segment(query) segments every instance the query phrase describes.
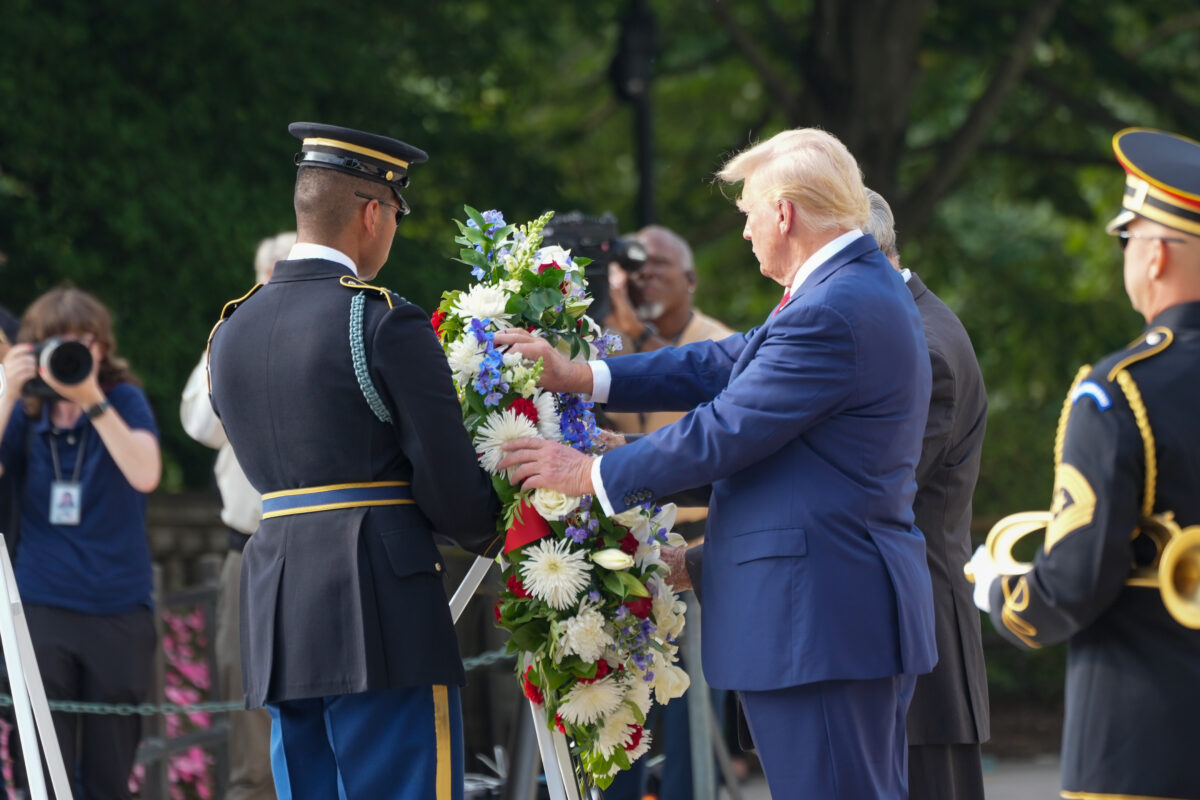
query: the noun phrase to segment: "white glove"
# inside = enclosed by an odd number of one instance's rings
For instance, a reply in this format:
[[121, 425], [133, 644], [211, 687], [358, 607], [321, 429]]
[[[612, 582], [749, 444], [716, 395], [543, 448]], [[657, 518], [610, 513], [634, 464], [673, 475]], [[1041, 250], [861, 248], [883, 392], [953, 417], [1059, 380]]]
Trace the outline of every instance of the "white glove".
[[973, 601], [980, 610], [986, 613], [990, 613], [990, 590], [993, 583], [999, 574], [995, 563], [988, 553], [985, 546], [980, 545], [975, 552], [968, 564], [974, 575]]

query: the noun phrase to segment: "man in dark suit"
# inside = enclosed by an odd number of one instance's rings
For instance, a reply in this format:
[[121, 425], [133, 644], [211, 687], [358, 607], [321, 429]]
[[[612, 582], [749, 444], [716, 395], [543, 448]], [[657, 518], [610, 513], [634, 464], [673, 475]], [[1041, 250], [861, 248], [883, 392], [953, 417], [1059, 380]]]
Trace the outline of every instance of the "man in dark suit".
[[763, 274], [787, 289], [779, 307], [761, 327], [728, 338], [583, 364], [570, 361], [524, 331], [501, 331], [495, 341], [545, 361], [542, 384], [555, 391], [589, 392], [611, 410], [690, 410], [681, 420], [595, 459], [543, 439], [511, 442], [504, 463], [527, 488], [544, 486], [575, 494], [595, 493], [609, 514], [695, 486], [713, 485], [704, 561], [703, 668], [712, 686], [738, 690], [774, 797], [903, 798], [907, 793], [905, 716], [916, 676], [929, 671], [936, 660], [931, 589], [922, 536], [913, 526], [914, 479], [930, 397], [930, 365], [919, 316], [908, 290], [870, 236], [861, 234], [869, 212], [857, 164], [841, 142], [821, 130], [787, 131], [734, 157], [718, 175], [724, 182], [744, 184], [738, 205], [746, 215], [745, 231]]
[[462, 733], [458, 689], [466, 680], [442, 582], [445, 565], [432, 537], [435, 531], [480, 554], [497, 551], [497, 502], [466, 434], [445, 357], [424, 312], [388, 290], [367, 285], [384, 263], [407, 204], [401, 195], [410, 163], [426, 160], [426, 153], [395, 139], [327, 125], [294, 122], [288, 129], [303, 141], [295, 190], [298, 242], [265, 285], [227, 306], [210, 339], [210, 389], [214, 408], [249, 482], [263, 495], [262, 522], [245, 547], [242, 577], [242, 655], [248, 708], [266, 705], [272, 716], [272, 766], [279, 797], [418, 800], [461, 798], [463, 775]]
[[[1200, 714], [1200, 592], [1200, 428], [1195, 403], [1200, 391], [1200, 142], [1160, 131], [1134, 127], [1115, 134], [1112, 145], [1126, 174], [1122, 210], [1106, 227], [1122, 246], [1125, 288], [1134, 310], [1144, 318], [1147, 326], [1131, 344], [1080, 370], [1064, 404], [1054, 449], [1055, 477], [1051, 510], [1041, 516], [1046, 535], [1032, 565], [1017, 566], [1009, 552], [982, 546], [972, 559], [976, 604], [989, 614], [998, 633], [1023, 650], [1068, 641], [1060, 796], [1079, 799], [1200, 800], [1200, 771], [1196, 764], [1196, 727]], [[993, 532], [1021, 532], [1020, 520], [1005, 519]]]
[[916, 525], [925, 536], [927, 560], [933, 585], [938, 663], [932, 672], [918, 678], [908, 716], [910, 800], [984, 800], [980, 745], [990, 734], [986, 668], [982, 648], [980, 618], [972, 600], [972, 588], [962, 571], [972, 552], [970, 529], [973, 492], [976, 484], [986, 423], [987, 399], [982, 376], [968, 334], [955, 314], [913, 273], [900, 265], [892, 212], [882, 195], [867, 189], [871, 214], [866, 230], [876, 239], [883, 253], [904, 278], [919, 310], [929, 351], [932, 374], [932, 394], [917, 473], [917, 492], [914, 508]]

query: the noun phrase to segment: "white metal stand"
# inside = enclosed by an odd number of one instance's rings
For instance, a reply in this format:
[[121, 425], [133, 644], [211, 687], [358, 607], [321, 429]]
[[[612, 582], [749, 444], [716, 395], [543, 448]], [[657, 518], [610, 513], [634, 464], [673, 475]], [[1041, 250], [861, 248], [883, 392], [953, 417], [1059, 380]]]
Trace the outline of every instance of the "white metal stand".
[[39, 739], [46, 754], [46, 763], [57, 800], [71, 800], [72, 794], [32, 644], [27, 621], [24, 615], [12, 566], [3, 535], [0, 535], [0, 640], [7, 669], [31, 800], [48, 800], [38, 743]]
[[[540, 754], [551, 800], [585, 800], [586, 790], [582, 785], [570, 756], [569, 746], [565, 736], [559, 732], [547, 729], [544, 711], [540, 706], [528, 700], [534, 724]], [[486, 576], [494, 560], [480, 556], [475, 561], [450, 600], [450, 608], [453, 620], [457, 622], [466, 606]]]

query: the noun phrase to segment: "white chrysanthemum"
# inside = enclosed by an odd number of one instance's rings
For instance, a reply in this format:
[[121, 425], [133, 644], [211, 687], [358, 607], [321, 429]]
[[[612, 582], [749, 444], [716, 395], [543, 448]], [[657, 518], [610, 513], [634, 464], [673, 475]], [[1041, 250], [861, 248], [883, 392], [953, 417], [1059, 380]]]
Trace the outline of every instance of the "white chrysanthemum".
[[624, 748], [631, 740], [633, 729], [629, 727], [638, 723], [632, 711], [626, 704], [622, 703], [618, 709], [601, 720], [598, 726], [592, 749], [595, 753], [607, 758], [618, 748]]
[[613, 680], [614, 676], [610, 675], [590, 683], [577, 683], [568, 691], [558, 711], [566, 722], [578, 725], [589, 724], [616, 711], [622, 704], [623, 688]]
[[559, 415], [553, 394], [548, 392], [538, 392], [533, 398], [538, 417], [537, 427], [542, 437], [549, 440], [559, 442], [563, 441]]
[[652, 614], [658, 635], [663, 638], [677, 638], [684, 628], [685, 620], [686, 605], [674, 595], [673, 587], [657, 576], [651, 576], [647, 583], [652, 595]]
[[562, 650], [564, 655], [576, 654], [586, 663], [595, 663], [604, 653], [606, 648], [614, 644], [614, 640], [605, 627], [605, 619], [595, 608], [587, 607], [563, 623]]
[[468, 322], [472, 318], [485, 319], [503, 317], [508, 300], [508, 295], [501, 287], [479, 283], [474, 285], [467, 291], [462, 293], [450, 309], [457, 316]]
[[547, 536], [528, 549], [526, 557], [520, 568], [525, 588], [536, 597], [557, 610], [563, 610], [574, 604], [579, 594], [587, 585], [591, 564], [586, 561], [583, 551], [571, 550], [571, 543], [566, 539], [552, 540]]
[[631, 672], [631, 677], [627, 679], [625, 700], [634, 703], [644, 718], [649, 712], [652, 704], [650, 683], [644, 680], [642, 675], [633, 676]]
[[516, 439], [537, 437], [536, 426], [527, 418], [511, 410], [506, 410], [491, 413], [475, 433], [474, 443], [479, 456], [480, 463], [490, 474], [498, 474], [497, 465], [505, 455], [502, 447], [505, 443]]
[[473, 336], [467, 336], [452, 343], [447, 354], [447, 359], [454, 378], [460, 385], [468, 385], [474, 380], [478, 373], [483, 358], [483, 354], [479, 344], [475, 340]]

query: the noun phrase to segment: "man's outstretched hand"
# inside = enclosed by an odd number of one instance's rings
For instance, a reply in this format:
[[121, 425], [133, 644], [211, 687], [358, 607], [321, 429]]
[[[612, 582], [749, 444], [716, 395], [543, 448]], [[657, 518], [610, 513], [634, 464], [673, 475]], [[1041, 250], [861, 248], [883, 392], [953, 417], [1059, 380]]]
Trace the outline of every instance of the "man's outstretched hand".
[[550, 392], [590, 394], [593, 389], [592, 370], [587, 364], [573, 361], [553, 347], [548, 341], [521, 329], [513, 328], [497, 332], [494, 337], [494, 345], [501, 350], [517, 352], [530, 361], [543, 360], [543, 371], [538, 385]]
[[591, 474], [593, 458], [566, 445], [537, 438], [523, 438], [504, 443], [503, 448], [508, 454], [498, 463], [498, 468], [504, 470], [511, 469], [509, 476], [511, 481], [525, 489], [545, 488], [555, 490], [567, 495], [580, 496], [593, 493]]

